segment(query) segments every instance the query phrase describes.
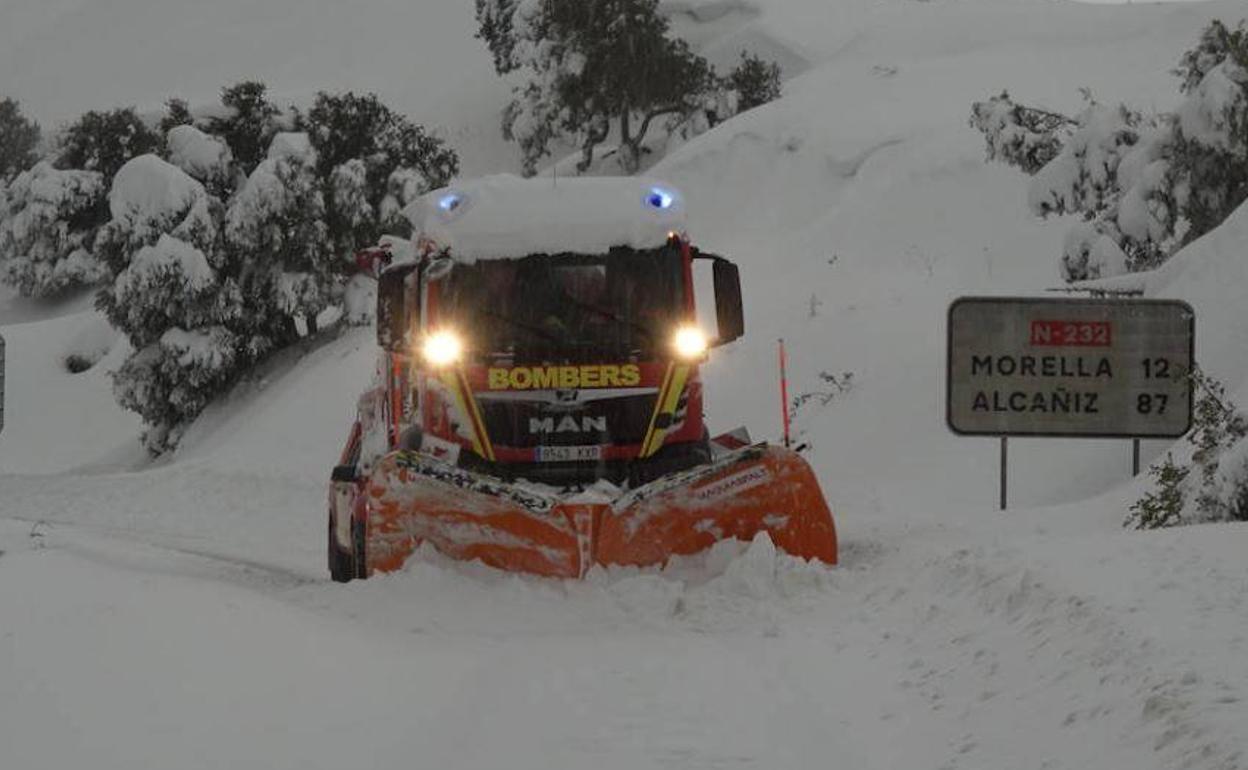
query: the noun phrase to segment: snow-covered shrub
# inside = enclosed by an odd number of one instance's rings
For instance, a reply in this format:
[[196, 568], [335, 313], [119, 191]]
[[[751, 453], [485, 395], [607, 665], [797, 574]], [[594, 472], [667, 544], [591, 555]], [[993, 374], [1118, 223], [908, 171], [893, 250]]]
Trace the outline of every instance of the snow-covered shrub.
[[359, 159], [353, 159], [333, 168], [330, 173], [327, 190], [327, 199], [329, 203], [328, 219], [331, 238], [338, 253], [349, 253], [360, 245], [375, 242], [377, 232], [376, 211], [370, 202], [365, 161]]
[[1111, 205], [1119, 193], [1118, 168], [1124, 156], [1139, 140], [1140, 116], [1123, 106], [1110, 108], [1092, 102], [1077, 119], [1077, 127], [1065, 141], [1058, 155], [1037, 171], [1030, 185], [1028, 200], [1033, 212], [1042, 215], [1093, 212], [1101, 211]]
[[155, 455], [175, 447], [192, 419], [234, 380], [239, 367], [237, 338], [222, 325], [191, 331], [173, 326], [155, 342], [130, 356], [114, 375], [114, 392], [123, 406], [139, 413], [149, 427], [144, 434], [144, 445]]
[[1198, 501], [1219, 520], [1248, 521], [1248, 439], [1242, 438], [1227, 449], [1222, 455], [1212, 482], [1204, 495]]
[[1029, 205], [1040, 216], [1075, 214], [1084, 219], [1066, 238], [1061, 267], [1064, 279], [1074, 281], [1154, 268], [1184, 245], [1214, 228], [1248, 197], [1248, 34], [1242, 24], [1233, 32], [1216, 20], [1205, 30], [1196, 48], [1185, 53], [1178, 70], [1184, 99], [1176, 112], [1146, 118], [1125, 106], [1109, 107], [1091, 102], [1069, 129], [1063, 116], [1017, 105], [1004, 96], [974, 105], [971, 123], [987, 137], [989, 156], [1034, 173], [1029, 190]]
[[241, 289], [266, 314], [276, 312], [286, 319], [291, 339], [297, 336], [293, 325], [296, 318], [303, 319], [312, 334], [316, 331], [315, 318], [340, 297], [340, 280], [325, 221], [325, 207], [320, 185], [315, 173], [314, 158], [297, 154], [278, 155], [264, 161], [255, 169], [229, 207], [225, 223], [226, 243], [240, 261], [250, 261], [252, 265], [241, 278]]
[[0, 280], [14, 287], [25, 297], [49, 297], [77, 287], [94, 284], [103, 276], [102, 269], [90, 250], [97, 229], [108, 214], [105, 205], [106, 187], [102, 173], [91, 171], [59, 171], [46, 162], [41, 162], [33, 168], [17, 175], [3, 197], [4, 210], [0, 212]]
[[167, 132], [165, 141], [167, 160], [204, 185], [209, 193], [223, 200], [229, 197], [235, 187], [232, 170], [233, 156], [225, 142], [203, 132], [190, 124], [176, 125]]
[[159, 151], [162, 145], [162, 136], [148, 126], [137, 114], [132, 107], [102, 112], [90, 110], [66, 128], [61, 136], [57, 167], [64, 169], [96, 171], [102, 174], [107, 185], [122, 166], [135, 157]]
[[1193, 415], [1193, 431], [1187, 438], [1194, 448], [1192, 460], [1194, 466], [1199, 472], [1198, 478], [1199, 486], [1194, 495], [1195, 512], [1189, 518], [1212, 521], [1240, 518], [1236, 514], [1248, 514], [1241, 509], [1236, 510], [1235, 501], [1248, 491], [1248, 487], [1236, 488], [1236, 480], [1243, 480], [1245, 468], [1242, 461], [1248, 456], [1248, 447], [1244, 444], [1248, 435], [1248, 418], [1226, 397], [1224, 386], [1201, 371], [1193, 373], [1193, 381], [1200, 388]]
[[19, 103], [12, 99], [0, 99], [0, 184], [10, 180], [18, 174], [32, 167], [38, 160], [37, 150], [41, 135], [39, 126], [21, 113]]
[[1248, 417], [1226, 397], [1224, 386], [1198, 369], [1191, 376], [1193, 386], [1198, 390], [1193, 417], [1193, 428], [1186, 438], [1192, 449], [1189, 463], [1176, 463], [1170, 454], [1163, 463], [1149, 470], [1157, 486], [1132, 507], [1124, 525], [1133, 528], [1151, 528], [1187, 523], [1226, 521], [1248, 521]]
[[266, 159], [276, 159], [291, 156], [296, 156], [315, 166], [316, 153], [311, 144], [309, 136], [303, 132], [280, 132], [273, 137], [266, 155]]
[[[1077, 126], [1055, 158], [1038, 171], [1031, 180], [1028, 197], [1032, 212], [1040, 216], [1079, 214], [1085, 222], [1073, 227], [1066, 240], [1061, 267], [1063, 277], [1070, 282], [1154, 268], [1178, 248], [1188, 227], [1180, 221], [1171, 161], [1174, 144], [1174, 122], [1168, 115], [1147, 120], [1123, 106], [1110, 108], [1092, 102], [1077, 119]], [[1093, 259], [1084, 260], [1083, 252], [1093, 252]]]
[[110, 219], [97, 236], [97, 252], [113, 276], [120, 274], [129, 264], [132, 257], [141, 248], [155, 244], [166, 232], [207, 252], [214, 252], [222, 210], [220, 201], [211, 197], [200, 183], [175, 166], [151, 153], [131, 160], [114, 177], [108, 196]]
[[222, 138], [229, 148], [243, 175], [249, 175], [264, 158], [272, 139], [283, 127], [280, 119], [281, 111], [266, 98], [267, 87], [262, 83], [254, 81], [244, 81], [223, 89], [221, 100], [227, 111], [227, 115], [208, 120], [206, 129], [209, 133]]
[[1190, 469], [1176, 464], [1171, 454], [1167, 454], [1165, 460], [1150, 467], [1148, 472], [1154, 483], [1156, 489], [1146, 492], [1141, 499], [1132, 505], [1124, 523], [1125, 527], [1133, 529], [1154, 529], [1175, 526], [1181, 523], [1181, 518], [1186, 499], [1184, 488], [1185, 481], [1190, 473]]
[[108, 198], [112, 219], [101, 231], [96, 246], [112, 278], [97, 295], [97, 304], [112, 324], [127, 335], [134, 351], [114, 377], [114, 390], [121, 405], [140, 414], [149, 427], [143, 439], [153, 453], [174, 447], [182, 431], [213, 397], [234, 380], [246, 363], [246, 341], [235, 329], [245, 321], [246, 309], [221, 245], [222, 206], [197, 180], [152, 154], [131, 160], [116, 175]]
[[781, 81], [781, 69], [777, 62], [768, 62], [755, 55], [742, 50], [740, 64], [727, 76], [727, 84], [737, 95], [737, 110], [743, 112], [779, 98], [782, 90]]
[[1055, 158], [1072, 132], [1073, 120], [1061, 114], [1013, 103], [1006, 91], [1001, 95], [973, 104], [970, 124], [984, 134], [987, 145], [987, 159], [1000, 161], [1019, 168], [1029, 175], [1036, 173]]
[[330, 235], [338, 251], [346, 256], [364, 244], [374, 243], [384, 232], [408, 226], [395, 214], [420, 194], [444, 185], [458, 173], [458, 155], [441, 141], [382, 103], [375, 94], [329, 94], [321, 92], [302, 121], [316, 156], [316, 171], [325, 184]]

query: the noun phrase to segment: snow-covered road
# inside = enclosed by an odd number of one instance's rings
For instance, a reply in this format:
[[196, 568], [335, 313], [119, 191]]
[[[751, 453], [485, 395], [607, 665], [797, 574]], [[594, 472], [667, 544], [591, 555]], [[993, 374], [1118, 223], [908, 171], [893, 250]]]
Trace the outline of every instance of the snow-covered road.
[[[48, 479], [0, 476], [0, 693], [0, 743], [13, 767], [38, 768], [437, 766], [442, 767], [951, 767], [1237, 767], [1246, 745], [1241, 725], [1248, 668], [1243, 631], [1247, 590], [1239, 563], [1248, 532], [1226, 526], [1157, 535], [1088, 535], [1076, 509], [963, 516], [960, 522], [869, 527], [848, 535], [840, 568], [796, 564], [760, 541], [658, 574], [600, 574], [581, 584], [510, 577], [425, 556], [404, 573], [343, 587], [324, 581], [312, 541], [261, 528], [249, 531], [213, 518], [235, 506], [236, 518], [306, 519], [293, 488], [286, 507], [256, 506], [245, 478], [231, 486], [208, 477], [217, 508], [171, 528], [142, 517], [142, 500], [160, 486], [148, 479], [124, 494], [115, 479], [78, 480], [41, 521], [20, 520], [23, 494], [46, 494]], [[140, 500], [131, 513], [109, 501]], [[257, 558], [256, 538], [275, 558]]]

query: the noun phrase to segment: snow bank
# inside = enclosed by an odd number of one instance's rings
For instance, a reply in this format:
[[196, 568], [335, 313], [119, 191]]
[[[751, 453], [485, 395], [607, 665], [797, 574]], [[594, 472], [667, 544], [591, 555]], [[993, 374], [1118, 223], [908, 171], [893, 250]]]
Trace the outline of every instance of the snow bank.
[[1179, 252], [1146, 280], [1149, 295], [1186, 300], [1196, 310], [1197, 358], [1202, 367], [1234, 389], [1248, 378], [1248, 317], [1245, 307], [1245, 293], [1248, 286], [1248, 262], [1245, 258], [1245, 245], [1248, 241], [1248, 203], [1241, 206], [1218, 227]]
[[[70, 312], [62, 316], [0, 327], [0, 334], [6, 339], [5, 390], [5, 424], [0, 436], [0, 474], [57, 474], [85, 465], [105, 462], [119, 454], [129, 461], [139, 454], [137, 439], [141, 427], [137, 416], [122, 409], [113, 397], [110, 371], [116, 369], [131, 349], [124, 341], [113, 345], [105, 357], [87, 371], [74, 375], [66, 369], [66, 357], [86, 347], [96, 351], [100, 333], [111, 329], [101, 315], [76, 301], [68, 305]], [[37, 504], [22, 506], [12, 513], [39, 516], [47, 512]], [[0, 498], [13, 498], [13, 487], [8, 478], [0, 482]]]
[[684, 231], [684, 202], [679, 192], [664, 182], [642, 178], [616, 178], [522, 179], [508, 175], [497, 175], [440, 189], [422, 196], [404, 211], [418, 234], [447, 249], [458, 259], [522, 257], [533, 254], [570, 252], [601, 255], [617, 245], [646, 250], [665, 244], [672, 231]]
[[71, 337], [63, 350], [66, 369], [72, 373], [79, 373], [93, 367], [106, 356], [121, 339], [122, 335], [118, 332], [102, 317], [94, 317], [90, 314], [84, 314], [86, 318], [81, 329]]
[[1244, 243], [1248, 242], [1248, 202], [1233, 212], [1221, 225], [1182, 249], [1156, 270], [1079, 284], [1085, 287], [1124, 291], [1138, 291], [1150, 296], [1185, 300], [1196, 310], [1197, 360], [1204, 369], [1234, 389], [1248, 379], [1248, 361], [1242, 353], [1248, 349], [1248, 313], [1244, 312], [1244, 287], [1248, 285], [1248, 262], [1244, 258]]

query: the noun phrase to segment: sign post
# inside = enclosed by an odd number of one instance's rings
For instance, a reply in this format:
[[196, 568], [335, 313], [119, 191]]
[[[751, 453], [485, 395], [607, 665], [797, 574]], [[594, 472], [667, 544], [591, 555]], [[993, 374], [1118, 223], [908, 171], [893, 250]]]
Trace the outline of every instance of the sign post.
[[999, 506], [1002, 511], [1006, 510], [1008, 505], [1008, 436], [1001, 436], [1000, 441], [1000, 501]]
[[5, 339], [0, 335], [0, 432], [3, 431], [4, 424], [5, 378]]
[[1127, 438], [1133, 440], [1133, 471], [1139, 473], [1139, 438], [1178, 438], [1189, 431], [1192, 419], [1193, 394], [1189, 375], [1194, 366], [1194, 310], [1185, 302], [1166, 300], [966, 297], [951, 304], [948, 318], [947, 423], [956, 434], [1001, 437], [1001, 508], [1007, 507], [1008, 436]]

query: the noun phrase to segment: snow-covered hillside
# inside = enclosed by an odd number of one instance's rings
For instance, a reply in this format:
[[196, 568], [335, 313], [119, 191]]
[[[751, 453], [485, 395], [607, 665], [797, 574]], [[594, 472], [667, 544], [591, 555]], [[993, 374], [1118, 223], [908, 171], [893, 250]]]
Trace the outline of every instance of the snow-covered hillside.
[[[1086, 85], [1101, 99], [1166, 109], [1179, 97], [1170, 69], [1209, 19], [1245, 16], [1243, 3], [1105, 6], [1031, 0], [866, 1], [736, 0], [668, 3], [679, 29], [712, 56], [732, 60], [742, 41], [787, 66], [786, 97], [701, 135], [647, 172], [683, 188], [693, 240], [742, 264], [748, 337], [717, 353], [705, 376], [713, 426], [748, 425], [756, 437], [778, 437], [775, 339], [787, 339], [796, 394], [830, 390], [818, 375], [853, 373], [851, 389], [798, 411], [798, 427], [839, 522], [844, 563], [832, 570], [797, 564], [759, 542], [654, 574], [595, 574], [583, 585], [506, 577], [424, 555], [404, 573], [343, 587], [327, 583], [324, 567], [324, 484], [372, 366], [372, 332], [361, 329], [282, 356], [199, 419], [176, 456], [147, 466], [137, 446], [138, 422], [114, 404], [107, 372], [125, 356], [120, 343], [87, 373], [67, 374], [63, 357], [99, 342], [98, 320], [85, 297], [47, 308], [0, 294], [0, 333], [8, 342], [6, 425], [0, 436], [0, 766], [19, 768], [439, 766], [472, 767], [1238, 768], [1248, 764], [1248, 576], [1245, 526], [1217, 525], [1157, 533], [1123, 532], [1119, 522], [1144, 482], [1130, 480], [1127, 442], [1032, 440], [1011, 443], [1012, 510], [996, 512], [996, 442], [952, 437], [943, 423], [944, 312], [959, 294], [1035, 294], [1055, 284], [1064, 222], [1037, 222], [1027, 213], [1025, 177], [983, 162], [982, 138], [966, 124], [971, 102], [1001, 91], [1071, 113]], [[356, 3], [9, 0], [0, 9], [0, 87], [45, 122], [121, 102], [153, 107], [170, 94], [205, 101], [232, 79], [257, 76], [292, 100], [321, 87], [375, 90], [420, 121], [443, 128], [471, 174], [515, 168], [515, 153], [497, 137], [497, 113], [506, 97], [472, 28], [471, 4]], [[1248, 402], [1243, 250], [1248, 225], [1244, 209], [1149, 280], [1151, 292], [1188, 299], [1198, 310], [1198, 358]], [[1168, 447], [1147, 441], [1146, 459]]]

